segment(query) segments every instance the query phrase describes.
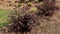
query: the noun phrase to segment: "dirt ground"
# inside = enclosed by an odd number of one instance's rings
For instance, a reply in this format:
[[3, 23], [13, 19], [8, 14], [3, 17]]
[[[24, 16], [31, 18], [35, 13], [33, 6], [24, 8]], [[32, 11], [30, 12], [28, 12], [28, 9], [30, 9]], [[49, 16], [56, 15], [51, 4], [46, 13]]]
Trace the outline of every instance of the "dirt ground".
[[[43, 18], [40, 18], [39, 22], [40, 22], [40, 25], [32, 29], [32, 31], [31, 32], [28, 32], [28, 34], [60, 34], [60, 10], [56, 10], [56, 12], [53, 14], [53, 16], [47, 20]], [[4, 4], [4, 2], [1, 1], [0, 4], [2, 4], [2, 5], [0, 5], [0, 9], [13, 9], [14, 7], [11, 6], [9, 7], [9, 6], [7, 6], [9, 4], [7, 2]], [[0, 32], [0, 34], [20, 34], [20, 33], [15, 33], [16, 32], [8, 33], [7, 32], [5, 33], [2, 31]], [[58, 0], [56, 1], [56, 5], [59, 6], [60, 9], [60, 0]], [[5, 29], [6, 27], [4, 27]], [[2, 3], [3, 3], [3, 4]], [[14, 4], [14, 3], [13, 3]], [[11, 7], [12, 7], [12, 8]], [[7, 30], [7, 29], [6, 29]]]

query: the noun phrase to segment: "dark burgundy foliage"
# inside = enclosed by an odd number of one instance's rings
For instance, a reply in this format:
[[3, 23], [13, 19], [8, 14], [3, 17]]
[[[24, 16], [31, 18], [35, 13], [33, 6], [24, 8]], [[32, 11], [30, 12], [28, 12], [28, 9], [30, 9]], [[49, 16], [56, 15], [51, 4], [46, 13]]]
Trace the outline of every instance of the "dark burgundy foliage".
[[[28, 14], [21, 16], [16, 15], [15, 17], [14, 15], [9, 17], [11, 17], [11, 20], [9, 21], [12, 21], [12, 25], [10, 29], [12, 30], [10, 31], [21, 32], [31, 32], [29, 31], [33, 28], [32, 27], [36, 26], [34, 25], [35, 23], [35, 19], [33, 19], [34, 17], [32, 15]], [[17, 17], [16, 18], [16, 16], [17, 16]]]
[[48, 16], [52, 16], [54, 14], [55, 10], [59, 9], [55, 6], [55, 0], [51, 0], [52, 1], [48, 2], [50, 0], [45, 1], [46, 0], [43, 0], [44, 4], [41, 6], [38, 5], [37, 7], [38, 9], [38, 13], [36, 14], [41, 15]]

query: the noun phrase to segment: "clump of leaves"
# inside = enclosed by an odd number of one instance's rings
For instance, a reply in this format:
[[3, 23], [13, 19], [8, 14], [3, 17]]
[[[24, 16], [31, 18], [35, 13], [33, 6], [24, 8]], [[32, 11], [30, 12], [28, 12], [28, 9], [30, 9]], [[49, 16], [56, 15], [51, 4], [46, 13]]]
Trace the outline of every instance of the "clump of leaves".
[[26, 32], [30, 32], [30, 31], [33, 27], [34, 25], [35, 27], [35, 21], [34, 16], [33, 16], [30, 14], [24, 14], [20, 16], [17, 11], [16, 14], [10, 16], [10, 21], [12, 24], [10, 28], [10, 31], [20, 32], [24, 32], [22, 33]]
[[52, 16], [53, 15], [55, 11], [53, 10], [56, 10], [55, 1], [57, 0], [50, 0], [52, 1], [46, 0], [47, 1], [43, 0], [43, 3], [45, 3], [41, 6], [37, 6], [39, 13], [38, 11], [38, 15], [50, 16]]
[[33, 13], [37, 12], [37, 8], [33, 7], [30, 9], [32, 13]]
[[32, 3], [28, 3], [27, 6], [30, 7], [32, 6]]

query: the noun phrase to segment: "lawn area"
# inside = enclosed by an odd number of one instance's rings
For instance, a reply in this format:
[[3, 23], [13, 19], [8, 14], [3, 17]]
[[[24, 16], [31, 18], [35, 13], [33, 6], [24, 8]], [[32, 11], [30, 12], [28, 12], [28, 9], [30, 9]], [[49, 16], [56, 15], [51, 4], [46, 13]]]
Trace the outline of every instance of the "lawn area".
[[8, 16], [9, 12], [11, 12], [11, 10], [4, 10], [0, 9], [0, 28], [8, 24], [9, 23]]

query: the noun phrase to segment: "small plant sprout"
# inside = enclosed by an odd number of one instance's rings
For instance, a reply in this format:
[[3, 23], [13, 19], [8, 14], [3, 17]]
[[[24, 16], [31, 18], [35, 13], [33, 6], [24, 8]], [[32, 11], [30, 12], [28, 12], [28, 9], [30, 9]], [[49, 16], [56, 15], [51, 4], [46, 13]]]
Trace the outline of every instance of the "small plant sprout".
[[32, 5], [32, 3], [28, 3], [27, 6], [31, 7]]
[[37, 12], [37, 8], [34, 7], [30, 9], [32, 13], [33, 13]]

